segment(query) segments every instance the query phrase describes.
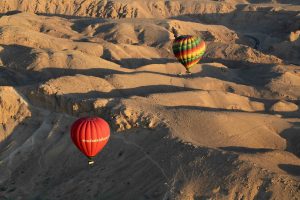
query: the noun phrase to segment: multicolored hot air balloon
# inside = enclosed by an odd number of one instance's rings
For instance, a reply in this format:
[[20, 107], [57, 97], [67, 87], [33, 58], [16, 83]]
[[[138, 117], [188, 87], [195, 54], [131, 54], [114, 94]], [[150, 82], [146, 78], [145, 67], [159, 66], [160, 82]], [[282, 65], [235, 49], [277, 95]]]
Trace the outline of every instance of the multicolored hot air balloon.
[[95, 162], [91, 159], [95, 156], [102, 150], [107, 143], [109, 139], [110, 135], [110, 130], [109, 126], [107, 122], [101, 118], [97, 117], [84, 117], [86, 118], [81, 118], [75, 121], [72, 126], [71, 129], [71, 138], [73, 142], [82, 153], [88, 157], [90, 165], [94, 163]]
[[178, 60], [186, 69], [186, 73], [191, 73], [190, 70], [202, 57], [204, 54], [206, 49], [206, 45], [204, 41], [199, 37], [187, 35], [181, 35], [183, 36], [176, 37], [173, 43], [173, 47], [172, 48], [175, 56]]

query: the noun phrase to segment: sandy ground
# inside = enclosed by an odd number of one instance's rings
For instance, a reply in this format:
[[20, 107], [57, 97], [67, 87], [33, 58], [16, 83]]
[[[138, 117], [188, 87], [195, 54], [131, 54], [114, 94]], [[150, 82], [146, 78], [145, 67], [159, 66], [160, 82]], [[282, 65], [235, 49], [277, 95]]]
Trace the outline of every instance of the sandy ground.
[[[277, 199], [284, 200], [300, 199], [300, 114], [299, 110], [300, 86], [300, 3], [296, 0], [202, 0], [148, 1], [48, 0], [0, 0], [0, 200], [88, 199], [131, 200], [139, 199], [188, 200], [222, 199], [243, 200]], [[94, 167], [87, 166], [87, 160], [72, 144], [69, 133], [70, 126], [79, 116], [101, 116], [109, 122], [113, 134], [107, 146], [97, 157]], [[171, 48], [174, 37], [172, 28], [180, 34], [200, 35], [207, 43], [208, 48], [203, 60], [192, 69], [193, 76], [176, 76], [185, 69], [173, 57]]]

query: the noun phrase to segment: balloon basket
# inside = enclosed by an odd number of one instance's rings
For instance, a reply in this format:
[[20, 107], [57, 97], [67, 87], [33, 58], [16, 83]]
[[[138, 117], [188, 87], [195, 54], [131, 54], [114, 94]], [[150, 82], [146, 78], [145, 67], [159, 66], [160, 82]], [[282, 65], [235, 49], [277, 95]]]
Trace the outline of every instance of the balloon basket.
[[94, 163], [95, 162], [91, 159], [93, 158], [88, 158], [88, 162], [89, 166], [92, 166]]
[[89, 165], [93, 165], [94, 163], [95, 162], [91, 160], [89, 161], [88, 162]]
[[188, 68], [186, 71], [187, 76], [188, 75], [192, 75], [192, 74], [189, 70]]

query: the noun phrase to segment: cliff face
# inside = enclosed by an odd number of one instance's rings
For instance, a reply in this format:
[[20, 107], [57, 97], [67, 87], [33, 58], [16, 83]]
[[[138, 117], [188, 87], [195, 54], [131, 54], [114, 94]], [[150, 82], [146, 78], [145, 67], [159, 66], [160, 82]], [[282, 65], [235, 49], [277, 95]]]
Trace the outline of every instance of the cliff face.
[[91, 17], [114, 18], [146, 18], [159, 17], [163, 18], [185, 14], [204, 13], [229, 12], [234, 9], [234, 4], [223, 2], [207, 1], [203, 2], [194, 0], [186, 2], [182, 1], [167, 1], [163, 0], [157, 1], [152, 0], [142, 1], [118, 1], [96, 0], [51, 0], [47, 1], [33, 0], [2, 0], [0, 3], [0, 13], [5, 13], [9, 11], [17, 10], [35, 13], [39, 13], [56, 14], [74, 16], [87, 16]]
[[0, 136], [0, 142], [1, 142], [7, 138], [10, 134], [14, 128], [16, 126], [27, 117], [31, 117], [31, 112], [30, 112], [27, 104], [19, 94], [14, 89], [14, 88], [6, 86], [0, 86], [0, 107], [1, 111], [0, 116], [0, 130], [2, 134]]

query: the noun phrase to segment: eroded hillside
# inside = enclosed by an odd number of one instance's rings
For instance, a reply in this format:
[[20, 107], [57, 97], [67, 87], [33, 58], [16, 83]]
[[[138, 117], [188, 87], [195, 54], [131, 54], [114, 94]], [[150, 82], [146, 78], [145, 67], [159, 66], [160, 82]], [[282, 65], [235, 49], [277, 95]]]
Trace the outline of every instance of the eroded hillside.
[[[12, 1], [0, 0], [0, 61], [0, 172], [0, 198], [7, 199], [196, 199], [296, 199], [299, 195], [300, 157], [299, 117], [300, 77], [298, 68], [300, 64], [299, 11], [296, 1], [152, 1]], [[85, 158], [70, 141], [69, 128], [77, 117], [99, 115], [109, 122], [113, 134], [106, 148], [97, 156], [95, 166], [89, 167]], [[180, 34], [198, 34], [206, 41], [208, 48], [202, 60], [192, 70], [192, 75], [177, 76], [185, 70], [173, 56], [171, 48], [175, 30]], [[22, 13], [8, 12], [14, 10], [27, 11]]]

